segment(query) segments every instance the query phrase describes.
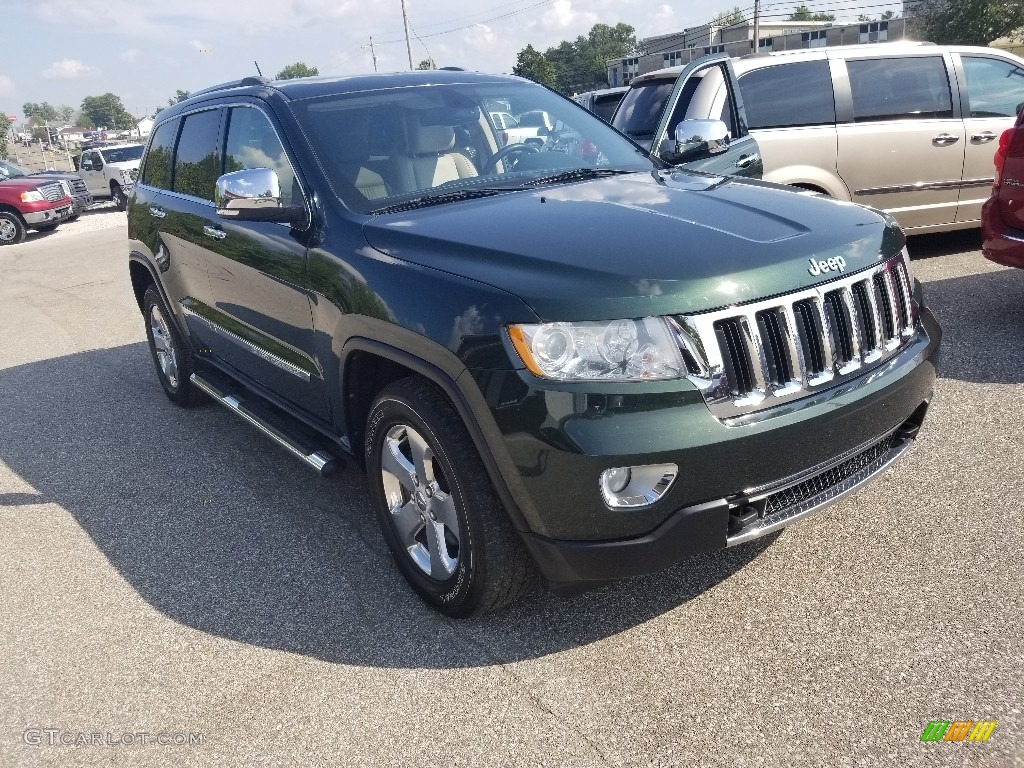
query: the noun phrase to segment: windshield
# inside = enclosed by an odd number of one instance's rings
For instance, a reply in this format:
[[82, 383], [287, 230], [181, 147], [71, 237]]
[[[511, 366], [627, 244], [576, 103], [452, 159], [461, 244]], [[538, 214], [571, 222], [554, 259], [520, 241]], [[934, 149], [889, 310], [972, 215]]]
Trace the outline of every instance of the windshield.
[[144, 148], [141, 144], [136, 146], [118, 147], [111, 147], [102, 149], [102, 154], [106, 163], [116, 163], [140, 160], [142, 156]]
[[0, 160], [0, 178], [11, 178], [27, 176], [27, 172], [17, 166]]
[[[465, 191], [488, 193], [527, 188], [539, 183], [563, 183], [587, 175], [567, 176], [564, 172], [590, 168], [604, 173], [618, 171], [649, 171], [654, 167], [645, 154], [602, 121], [572, 102], [540, 86], [526, 83], [499, 82], [394, 88], [293, 101], [291, 105], [337, 193], [353, 209], [365, 213], [428, 197], [443, 203], [467, 198]], [[494, 104], [508, 104], [507, 113], [518, 119], [520, 131], [503, 130], [492, 114]], [[527, 120], [548, 124], [525, 129]]]
[[675, 85], [675, 78], [651, 80], [634, 86], [624, 95], [612, 122], [613, 126], [632, 138], [652, 138], [656, 130], [662, 110]]

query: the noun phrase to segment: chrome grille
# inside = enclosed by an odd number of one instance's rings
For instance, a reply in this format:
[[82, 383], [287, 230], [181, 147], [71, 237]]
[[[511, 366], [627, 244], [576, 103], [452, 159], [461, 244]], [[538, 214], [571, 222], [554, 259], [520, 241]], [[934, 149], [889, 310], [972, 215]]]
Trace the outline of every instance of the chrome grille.
[[47, 201], [54, 202], [61, 200], [66, 196], [64, 190], [64, 188], [60, 182], [55, 182], [53, 183], [45, 184], [39, 187], [38, 190]]
[[706, 313], [676, 317], [673, 324], [689, 370], [689, 378], [700, 388], [712, 412], [720, 418], [730, 418], [771, 407], [806, 396], [860, 374], [898, 353], [913, 338], [916, 319], [908, 257], [905, 249], [900, 254], [872, 268], [812, 288], [776, 298]]
[[138, 174], [139, 170], [137, 166], [133, 168], [129, 169], [128, 173], [133, 182], [138, 182]]
[[84, 180], [80, 178], [75, 178], [70, 181], [71, 188], [74, 194], [83, 194], [87, 192], [87, 188], [86, 184]]

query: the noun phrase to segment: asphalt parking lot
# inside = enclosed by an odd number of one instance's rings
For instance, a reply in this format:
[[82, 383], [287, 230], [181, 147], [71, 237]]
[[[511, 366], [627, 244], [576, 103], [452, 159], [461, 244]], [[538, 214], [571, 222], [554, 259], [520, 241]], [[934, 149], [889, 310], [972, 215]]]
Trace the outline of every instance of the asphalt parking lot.
[[[1021, 498], [1024, 494], [1024, 272], [1000, 268], [980, 257], [977, 231], [912, 238], [915, 271], [946, 334], [936, 395], [917, 447], [879, 480], [831, 509], [768, 540], [689, 560], [664, 572], [563, 601], [540, 589], [505, 614], [463, 623], [439, 617], [414, 598], [391, 563], [357, 471], [320, 479], [216, 405], [184, 411], [167, 402], [157, 382], [127, 277], [124, 213], [98, 208], [74, 223], [0, 251], [0, 766], [456, 765], [463, 766], [1024, 766], [1024, 659]], [[996, 729], [985, 743], [920, 743], [919, 737], [930, 720], [996, 720]]]

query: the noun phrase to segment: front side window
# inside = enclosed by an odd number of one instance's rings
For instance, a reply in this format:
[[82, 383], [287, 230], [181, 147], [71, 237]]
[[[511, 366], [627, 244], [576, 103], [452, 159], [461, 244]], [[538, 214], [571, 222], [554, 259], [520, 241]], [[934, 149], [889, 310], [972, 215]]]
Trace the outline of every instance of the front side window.
[[[576, 173], [579, 177], [653, 170], [652, 162], [643, 152], [601, 120], [565, 98], [534, 84], [501, 81], [384, 89], [295, 100], [289, 105], [339, 197], [355, 210], [368, 213], [398, 205], [430, 203], [442, 195], [445, 203], [476, 196], [526, 190]], [[506, 142], [489, 115], [495, 103], [508, 104], [508, 112], [518, 120], [520, 134]]]
[[853, 98], [854, 119], [858, 122], [887, 120], [952, 118], [952, 99], [945, 64], [939, 55], [918, 57], [848, 60], [846, 64]]
[[1006, 61], [987, 57], [961, 56], [967, 81], [967, 88], [970, 107], [970, 117], [1015, 117], [1024, 105], [1024, 69]]
[[[630, 88], [625, 95], [614, 116], [613, 126], [627, 135], [637, 140], [651, 139], [656, 131], [663, 109], [675, 86], [675, 78], [645, 81]], [[689, 100], [688, 95], [684, 93], [679, 101]]]
[[225, 173], [254, 168], [269, 168], [277, 172], [283, 204], [301, 203], [301, 195], [295, 187], [295, 176], [293, 168], [269, 119], [260, 109], [248, 107], [236, 107], [231, 110], [224, 166]]
[[828, 62], [824, 60], [793, 63], [756, 69], [741, 76], [739, 82], [750, 129], [834, 124], [836, 119], [833, 87]]
[[171, 190], [171, 180], [173, 149], [179, 122], [177, 118], [164, 123], [156, 129], [147, 154], [141, 176], [142, 182], [147, 185], [166, 190]]
[[185, 117], [177, 147], [175, 158], [173, 185], [173, 191], [213, 202], [214, 191], [220, 168], [220, 159], [218, 153], [218, 145], [221, 111], [216, 109], [192, 114]]

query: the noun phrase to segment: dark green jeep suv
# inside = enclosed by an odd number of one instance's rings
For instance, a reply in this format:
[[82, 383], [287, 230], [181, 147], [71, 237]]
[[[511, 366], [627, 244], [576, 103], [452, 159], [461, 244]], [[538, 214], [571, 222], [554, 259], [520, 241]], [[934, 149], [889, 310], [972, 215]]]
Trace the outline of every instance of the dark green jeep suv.
[[[208, 394], [321, 473], [350, 460], [369, 474], [370, 499], [400, 571], [422, 598], [451, 616], [481, 613], [511, 603], [539, 574], [562, 592], [657, 570], [694, 553], [725, 548], [766, 534], [822, 508], [876, 476], [913, 443], [932, 395], [939, 328], [923, 303], [898, 225], [878, 212], [759, 181], [660, 166], [631, 141], [571, 101], [525, 80], [455, 70], [277, 82], [253, 78], [212, 88], [160, 113], [129, 202], [129, 268], [160, 382], [169, 398], [186, 407]], [[509, 143], [490, 115], [546, 112], [551, 126], [529, 143]], [[700, 168], [728, 167], [729, 136], [692, 137], [686, 153]]]

